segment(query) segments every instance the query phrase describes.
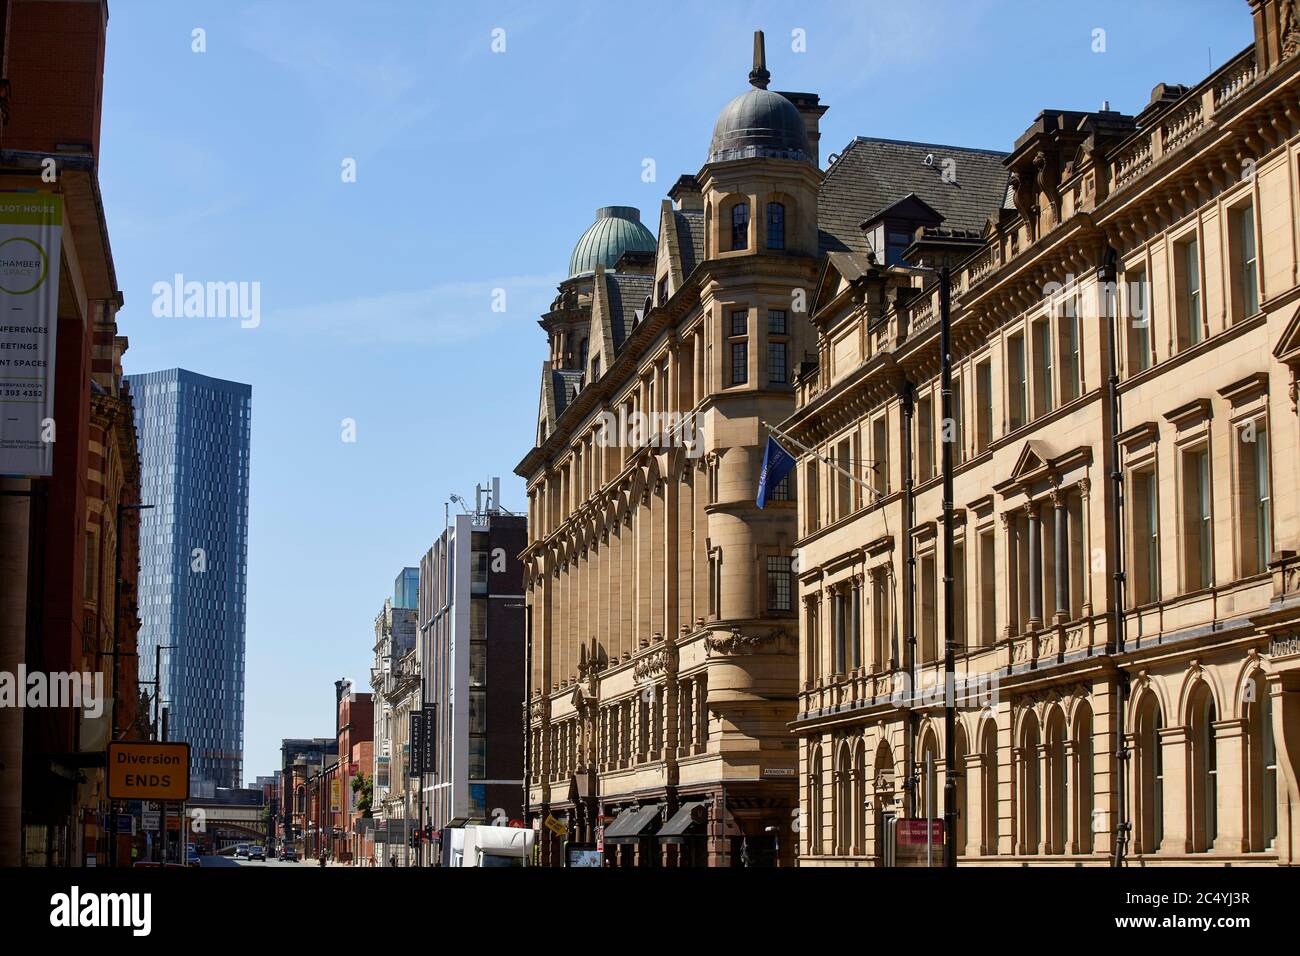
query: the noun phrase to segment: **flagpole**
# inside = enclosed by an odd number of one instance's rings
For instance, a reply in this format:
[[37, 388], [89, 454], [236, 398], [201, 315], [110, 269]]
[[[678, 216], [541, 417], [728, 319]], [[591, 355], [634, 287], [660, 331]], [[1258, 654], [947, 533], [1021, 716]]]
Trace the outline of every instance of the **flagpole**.
[[829, 458], [804, 445], [778, 428], [761, 419], [759, 423], [766, 427], [769, 431], [798, 448], [803, 453], [808, 454], [827, 464], [834, 470], [842, 474], [851, 480], [865, 488], [877, 497], [882, 497], [881, 493], [869, 482], [856, 476], [851, 472], [841, 467]]

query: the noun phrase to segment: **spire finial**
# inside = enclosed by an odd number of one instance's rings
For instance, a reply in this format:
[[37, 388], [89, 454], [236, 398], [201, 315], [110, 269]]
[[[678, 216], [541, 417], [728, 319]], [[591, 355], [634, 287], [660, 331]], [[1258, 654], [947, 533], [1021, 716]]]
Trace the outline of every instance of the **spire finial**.
[[766, 68], [764, 36], [763, 31], [755, 31], [754, 38], [753, 68], [749, 75], [749, 80], [752, 86], [758, 89], [766, 89], [770, 80], [770, 74]]

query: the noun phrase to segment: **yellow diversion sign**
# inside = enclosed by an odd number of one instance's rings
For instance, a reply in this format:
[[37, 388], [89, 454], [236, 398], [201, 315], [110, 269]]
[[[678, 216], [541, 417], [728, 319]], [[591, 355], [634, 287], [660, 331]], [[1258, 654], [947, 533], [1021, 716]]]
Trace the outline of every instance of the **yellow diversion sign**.
[[152, 800], [182, 802], [189, 799], [189, 744], [184, 742], [136, 742], [114, 741], [108, 745], [108, 796], [114, 800]]

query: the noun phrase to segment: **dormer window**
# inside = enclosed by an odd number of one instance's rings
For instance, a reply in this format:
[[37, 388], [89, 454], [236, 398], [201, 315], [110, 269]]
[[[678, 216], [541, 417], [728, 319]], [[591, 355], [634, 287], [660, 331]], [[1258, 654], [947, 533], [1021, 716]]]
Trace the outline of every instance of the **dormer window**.
[[594, 383], [600, 378], [600, 368], [601, 366], [599, 354], [591, 360], [591, 381]]
[[777, 202], [769, 202], [767, 206], [767, 249], [783, 250], [785, 246], [785, 215], [784, 204]]
[[731, 211], [731, 250], [743, 250], [747, 248], [749, 213], [748, 203], [743, 201], [735, 204]]
[[912, 234], [896, 225], [886, 229], [886, 266], [892, 266], [903, 262], [903, 253], [912, 244]]
[[667, 301], [668, 297], [669, 276], [666, 274], [659, 279], [657, 294], [657, 303], [660, 307]]

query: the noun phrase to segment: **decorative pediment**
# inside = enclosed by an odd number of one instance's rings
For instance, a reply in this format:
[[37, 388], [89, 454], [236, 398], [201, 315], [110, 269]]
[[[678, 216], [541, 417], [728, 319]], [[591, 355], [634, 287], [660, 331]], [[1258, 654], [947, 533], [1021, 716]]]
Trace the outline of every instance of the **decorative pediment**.
[[1020, 481], [1039, 472], [1047, 467], [1050, 457], [1048, 450], [1040, 440], [1028, 439], [1024, 444], [1010, 475], [1011, 480]]
[[1090, 465], [1092, 461], [1092, 446], [1084, 445], [1055, 456], [1051, 456], [1049, 447], [1041, 440], [1027, 439], [1024, 444], [1009, 477], [994, 486], [994, 490], [1005, 496], [1039, 481], [1049, 479], [1054, 483], [1059, 482], [1063, 474], [1071, 468]]
[[1284, 330], [1273, 353], [1278, 360], [1295, 368], [1300, 368], [1300, 301], [1293, 306], [1293, 313]]

